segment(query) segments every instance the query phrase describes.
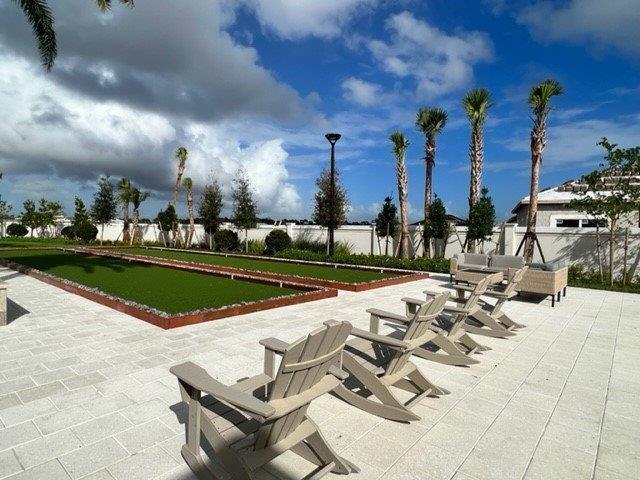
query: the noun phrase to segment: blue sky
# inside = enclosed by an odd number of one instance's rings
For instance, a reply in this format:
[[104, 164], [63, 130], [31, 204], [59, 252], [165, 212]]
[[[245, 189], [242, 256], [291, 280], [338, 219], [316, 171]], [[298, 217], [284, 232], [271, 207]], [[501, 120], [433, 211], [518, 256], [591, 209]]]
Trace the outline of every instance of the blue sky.
[[329, 130], [344, 134], [337, 146], [337, 157], [352, 206], [350, 220], [371, 220], [385, 195], [397, 195], [388, 134], [397, 129], [404, 131], [412, 141], [408, 153], [411, 218], [419, 219], [424, 181], [423, 138], [413, 127], [415, 113], [421, 106], [442, 106], [449, 114], [448, 125], [439, 137], [434, 187], [452, 214], [467, 216], [469, 128], [459, 103], [466, 90], [478, 86], [489, 88], [495, 100], [486, 129], [484, 184], [490, 189], [499, 218], [505, 218], [518, 199], [528, 194], [529, 172], [527, 92], [533, 84], [549, 77], [559, 80], [566, 92], [554, 102], [540, 185], [551, 186], [595, 168], [602, 157], [596, 143], [603, 136], [624, 145], [640, 144], [640, 2], [636, 0], [573, 0], [557, 2], [430, 0], [426, 1], [328, 0], [324, 2], [281, 0], [158, 2], [139, 0], [132, 11], [119, 6], [105, 17], [85, 2], [70, 1], [55, 5], [60, 55], [52, 73], [41, 72], [29, 28], [13, 2], [0, 0], [0, 94], [8, 116], [0, 130], [0, 168], [6, 173], [0, 191], [18, 208], [24, 199], [42, 194], [61, 200], [70, 211], [75, 193], [89, 200], [98, 175], [128, 176], [153, 194], [142, 213], [152, 217], [168, 198], [175, 165], [170, 156], [177, 145], [184, 144], [191, 154], [187, 169], [199, 189], [213, 173], [227, 189], [238, 167], [247, 170], [263, 213], [277, 218], [310, 216], [315, 179], [328, 160], [328, 145], [322, 135]]

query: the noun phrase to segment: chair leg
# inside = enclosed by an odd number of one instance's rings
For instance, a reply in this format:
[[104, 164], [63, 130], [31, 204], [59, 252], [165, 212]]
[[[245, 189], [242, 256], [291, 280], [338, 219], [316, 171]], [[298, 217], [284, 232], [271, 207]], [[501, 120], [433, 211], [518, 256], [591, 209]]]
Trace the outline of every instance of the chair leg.
[[496, 321], [493, 317], [483, 310], [481, 310], [472, 315], [472, 318], [484, 327], [477, 327], [468, 323], [464, 327], [468, 332], [491, 337], [502, 338], [516, 335], [508, 330], [502, 325]]
[[441, 387], [439, 387], [433, 383], [427, 378], [424, 375], [418, 368], [408, 375], [409, 380], [416, 385], [423, 391], [431, 391], [435, 395], [442, 395], [449, 394], [449, 391]]
[[322, 461], [326, 466], [332, 463], [336, 466], [331, 470], [334, 473], [341, 474], [358, 473], [360, 470], [355, 464], [339, 456], [322, 435], [316, 424], [311, 420], [307, 418], [307, 421], [311, 422], [315, 427], [316, 431], [308, 437], [305, 441], [310, 448]]

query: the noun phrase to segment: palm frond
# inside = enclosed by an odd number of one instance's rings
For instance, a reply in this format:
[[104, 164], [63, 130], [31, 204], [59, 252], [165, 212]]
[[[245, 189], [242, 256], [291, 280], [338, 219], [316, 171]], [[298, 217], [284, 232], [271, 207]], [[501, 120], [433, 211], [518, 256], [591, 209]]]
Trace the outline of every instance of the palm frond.
[[[111, 7], [111, 0], [96, 0], [96, 3], [98, 7], [103, 13], [108, 11]], [[133, 8], [134, 4], [134, 0], [120, 0], [120, 3], [127, 6], [131, 8]]]
[[193, 183], [191, 178], [190, 177], [186, 177], [183, 181], [183, 185], [187, 190], [191, 190], [193, 186]]
[[486, 120], [487, 112], [494, 104], [491, 98], [491, 94], [488, 89], [482, 88], [476, 88], [469, 91], [462, 100], [463, 107], [472, 125], [480, 125]]
[[420, 109], [417, 114], [415, 123], [418, 130], [427, 135], [434, 135], [440, 133], [445, 126], [448, 118], [446, 111], [438, 107], [426, 107]]
[[56, 37], [54, 29], [54, 20], [50, 9], [45, 0], [14, 0], [21, 8], [31, 26], [36, 39], [43, 66], [46, 71], [50, 71], [53, 66], [57, 53], [57, 46]]
[[393, 145], [392, 150], [395, 156], [403, 156], [407, 149], [410, 144], [409, 140], [405, 137], [403, 133], [399, 131], [396, 131], [391, 134], [389, 138]]
[[550, 101], [553, 96], [557, 96], [563, 94], [563, 89], [558, 81], [551, 79], [547, 79], [532, 87], [530, 92], [528, 102], [534, 112], [534, 113], [543, 112], [550, 108]]
[[177, 148], [175, 155], [180, 165], [184, 165], [186, 161], [188, 153], [186, 148], [181, 146]]

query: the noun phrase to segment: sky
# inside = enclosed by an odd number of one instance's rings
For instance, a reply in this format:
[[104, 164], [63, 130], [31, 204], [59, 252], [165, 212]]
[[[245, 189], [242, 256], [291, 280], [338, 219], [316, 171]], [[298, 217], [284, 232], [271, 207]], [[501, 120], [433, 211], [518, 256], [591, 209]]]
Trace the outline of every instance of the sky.
[[[177, 164], [173, 153], [179, 145], [189, 150], [186, 172], [198, 193], [213, 175], [221, 184], [228, 200], [234, 176], [243, 168], [252, 184], [261, 214], [275, 219], [311, 217], [316, 178], [329, 161], [328, 131], [343, 134], [336, 147], [337, 164], [350, 198], [350, 221], [373, 220], [385, 196], [397, 194], [389, 133], [402, 130], [412, 142], [407, 153], [411, 221], [421, 219], [424, 184], [424, 138], [413, 125], [418, 108], [437, 105], [448, 111], [448, 122], [438, 139], [433, 191], [445, 202], [448, 212], [466, 218], [469, 183], [469, 126], [460, 102], [470, 88], [488, 87], [495, 103], [489, 112], [485, 135], [484, 183], [494, 200], [498, 219], [505, 219], [520, 198], [528, 195], [530, 168], [529, 139], [531, 121], [526, 101], [530, 87], [547, 78], [558, 79], [566, 93], [554, 99], [540, 185], [547, 188], [597, 168], [603, 155], [596, 143], [603, 136], [623, 146], [640, 145], [640, 0], [565, 0], [561, 1], [477, 0], [136, 0], [134, 9], [117, 4], [105, 15], [89, 0], [52, 0], [59, 55], [50, 73], [42, 69], [31, 30], [15, 1], [0, 0], [0, 172], [0, 194], [20, 213], [23, 200], [44, 197], [61, 202], [71, 215], [76, 194], [90, 204], [99, 176], [126, 177], [153, 195], [142, 207], [142, 215], [151, 218], [169, 202]], [[179, 212], [185, 213], [183, 193]]]

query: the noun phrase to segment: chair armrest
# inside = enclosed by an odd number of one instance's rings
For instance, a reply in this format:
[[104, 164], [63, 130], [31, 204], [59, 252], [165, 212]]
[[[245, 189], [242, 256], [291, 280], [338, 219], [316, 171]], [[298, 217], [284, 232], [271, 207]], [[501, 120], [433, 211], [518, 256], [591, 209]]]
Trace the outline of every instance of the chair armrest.
[[355, 328], [351, 330], [351, 335], [379, 344], [398, 349], [408, 349], [410, 345], [402, 341], [388, 336], [376, 334], [365, 330]]
[[463, 291], [472, 292], [474, 291], [476, 287], [468, 285], [463, 285], [457, 284], [459, 285], [454, 285], [452, 288], [456, 289], [454, 290], [459, 290]]
[[237, 408], [252, 414], [265, 418], [272, 416], [275, 412], [274, 408], [268, 404], [259, 400], [251, 395], [244, 392], [223, 384], [219, 382], [212, 377], [201, 367], [191, 362], [186, 362], [170, 368], [170, 372], [176, 376], [182, 382], [202, 392], [207, 393], [215, 398], [230, 404]]
[[441, 292], [428, 290], [424, 290], [423, 293], [428, 297], [435, 297], [444, 292]]
[[265, 349], [272, 351], [276, 353], [281, 354], [285, 353], [286, 349], [288, 348], [289, 344], [283, 341], [273, 337], [268, 337], [270, 338], [263, 339], [259, 341], [259, 344], [265, 347]]
[[337, 366], [333, 365], [329, 368], [328, 372], [338, 379], [342, 381], [346, 380], [349, 376], [349, 374]]
[[426, 303], [426, 301], [409, 297], [404, 297], [400, 300], [408, 304], [416, 305], [417, 306], [421, 306]]
[[374, 308], [370, 309], [367, 309], [366, 312], [371, 314], [371, 315], [376, 317], [385, 321], [391, 321], [389, 322], [405, 325], [411, 320], [402, 315]]

